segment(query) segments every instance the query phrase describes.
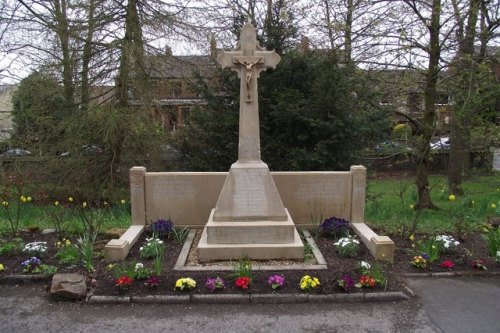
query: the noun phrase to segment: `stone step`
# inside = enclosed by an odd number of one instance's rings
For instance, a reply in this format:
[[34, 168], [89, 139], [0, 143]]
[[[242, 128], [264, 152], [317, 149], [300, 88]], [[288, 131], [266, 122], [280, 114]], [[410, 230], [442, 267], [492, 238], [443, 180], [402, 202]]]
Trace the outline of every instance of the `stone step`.
[[237, 221], [231, 222], [219, 222], [213, 221], [214, 210], [213, 209], [206, 226], [207, 240], [207, 244], [279, 244], [294, 243], [294, 237], [295, 227], [291, 218], [286, 210], [288, 218], [286, 221], [268, 221], [264, 220], [258, 221], [241, 222]]
[[270, 244], [265, 243], [243, 244], [209, 244], [207, 241], [207, 227], [203, 231], [200, 241], [197, 248], [197, 252], [198, 260], [202, 261], [219, 260], [236, 260], [244, 258], [263, 260], [272, 259], [303, 259], [304, 253], [303, 244], [297, 231], [294, 229], [294, 240], [292, 243]]

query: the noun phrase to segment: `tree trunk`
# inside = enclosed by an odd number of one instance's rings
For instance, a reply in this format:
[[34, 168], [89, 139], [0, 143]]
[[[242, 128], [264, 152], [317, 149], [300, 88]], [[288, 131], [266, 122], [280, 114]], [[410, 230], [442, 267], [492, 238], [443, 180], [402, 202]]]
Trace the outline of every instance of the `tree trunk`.
[[70, 108], [74, 106], [74, 96], [73, 67], [73, 61], [71, 55], [69, 41], [69, 28], [67, 14], [67, 5], [65, 0], [54, 0], [54, 14], [57, 24], [57, 35], [61, 44], [62, 56], [63, 78], [63, 84], [65, 101], [66, 107]]
[[90, 94], [89, 71], [89, 66], [92, 56], [92, 45], [93, 37], [95, 26], [94, 14], [95, 10], [95, 0], [90, 0], [88, 6], [88, 15], [87, 22], [88, 20], [87, 34], [86, 38], [84, 42], [82, 56], [82, 67], [81, 90], [81, 104], [82, 110], [86, 110], [90, 101]]
[[[479, 0], [471, 0], [467, 16], [468, 20], [464, 35], [462, 28], [457, 35], [459, 48], [456, 61], [455, 60], [456, 84], [455, 101], [451, 125], [451, 132], [450, 139], [451, 146], [449, 158], [449, 162], [448, 183], [450, 192], [456, 195], [463, 195], [462, 180], [464, 169], [468, 166], [470, 151], [470, 122], [474, 112], [474, 108], [470, 100], [472, 95], [474, 94], [475, 86], [476, 67], [474, 61], [474, 42], [476, 35], [476, 27], [479, 11]], [[457, 22], [460, 27], [463, 22]]]
[[435, 105], [437, 93], [437, 83], [439, 70], [440, 47], [439, 43], [441, 0], [433, 0], [432, 5], [432, 13], [430, 25], [427, 26], [430, 34], [429, 57], [428, 69], [426, 75], [425, 81], [424, 104], [424, 114], [422, 124], [422, 131], [418, 148], [418, 154], [419, 158], [417, 168], [416, 182], [418, 194], [418, 200], [415, 206], [416, 209], [438, 209], [432, 202], [430, 194], [429, 180], [430, 154], [430, 142], [436, 126], [436, 112]]
[[351, 62], [352, 54], [352, 35], [353, 15], [354, 9], [353, 0], [347, 0], [347, 12], [346, 17], [345, 38], [345, 61], [349, 63]]

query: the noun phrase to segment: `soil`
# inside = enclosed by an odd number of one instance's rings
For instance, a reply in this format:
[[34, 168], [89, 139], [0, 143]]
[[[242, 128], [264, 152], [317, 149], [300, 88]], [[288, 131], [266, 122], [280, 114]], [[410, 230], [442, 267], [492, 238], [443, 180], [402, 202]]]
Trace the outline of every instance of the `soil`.
[[[131, 288], [127, 290], [118, 289], [115, 285], [113, 273], [107, 268], [108, 264], [102, 257], [95, 259], [95, 271], [88, 276], [90, 292], [96, 295], [129, 295], [133, 296], [158, 295], [180, 295], [180, 291], [174, 289], [175, 281], [181, 277], [189, 277], [197, 281], [197, 286], [189, 293], [202, 294], [210, 293], [204, 285], [207, 278], [222, 277], [226, 282], [226, 289], [221, 290], [216, 293], [274, 293], [267, 281], [271, 275], [282, 274], [286, 280], [285, 286], [276, 292], [287, 293], [300, 293], [299, 283], [303, 275], [317, 277], [320, 281], [320, 286], [309, 293], [326, 294], [344, 292], [338, 287], [337, 280], [342, 276], [347, 274], [357, 281], [361, 275], [358, 268], [359, 262], [363, 260], [373, 264], [374, 260], [367, 248], [361, 246], [358, 254], [352, 258], [341, 257], [337, 252], [332, 238], [321, 236], [315, 241], [328, 264], [328, 270], [310, 270], [262, 271], [256, 270], [252, 272], [252, 284], [248, 290], [241, 290], [234, 285], [232, 277], [232, 271], [196, 271], [172, 271], [183, 245], [171, 239], [165, 239], [166, 254], [162, 273], [160, 277], [160, 286], [156, 289], [150, 289], [146, 287], [143, 280], [135, 280]], [[472, 259], [479, 258], [484, 259], [488, 271], [500, 272], [500, 264], [495, 262], [494, 258], [488, 256], [486, 245], [480, 234], [470, 237], [460, 245], [455, 252], [441, 255], [439, 259], [431, 264], [425, 269], [419, 269], [411, 265], [410, 261], [416, 253], [411, 241], [402, 239], [396, 235], [389, 235], [396, 245], [394, 264], [383, 263], [388, 279], [387, 286], [377, 286], [371, 289], [356, 289], [352, 292], [395, 291], [403, 291], [402, 273], [445, 272], [455, 271], [475, 273], [479, 271], [471, 266]], [[81, 265], [71, 266], [61, 266], [54, 256], [57, 250], [55, 244], [57, 240], [55, 233], [45, 235], [38, 231], [30, 232], [26, 231], [19, 234], [25, 243], [37, 241], [46, 241], [49, 246], [47, 252], [41, 257], [44, 264], [58, 266], [58, 272], [76, 272], [87, 274]], [[6, 275], [23, 274], [19, 264], [31, 256], [20, 251], [0, 256], [0, 262], [7, 269], [0, 273], [0, 277]], [[139, 257], [139, 249], [145, 242], [145, 238], [150, 235], [143, 234], [128, 255], [126, 262], [130, 264], [141, 262], [148, 268], [153, 268], [153, 260]], [[100, 253], [110, 238], [102, 235], [98, 239], [95, 250]], [[440, 263], [445, 260], [451, 260], [456, 264], [451, 270], [440, 267]], [[254, 267], [270, 263], [254, 262]], [[2, 235], [1, 239], [7, 239], [8, 235]], [[75, 239], [69, 238], [75, 243]]]

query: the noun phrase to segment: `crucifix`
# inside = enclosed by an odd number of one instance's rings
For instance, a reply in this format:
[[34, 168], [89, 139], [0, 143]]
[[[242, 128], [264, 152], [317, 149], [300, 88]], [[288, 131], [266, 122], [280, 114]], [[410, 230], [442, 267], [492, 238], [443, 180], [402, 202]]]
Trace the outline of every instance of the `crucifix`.
[[228, 68], [237, 72], [240, 79], [240, 102], [239, 135], [238, 162], [260, 161], [260, 139], [259, 126], [258, 103], [257, 82], [260, 72], [270, 68], [274, 69], [280, 60], [280, 56], [273, 51], [267, 51], [258, 45], [256, 37], [256, 30], [250, 23], [246, 23], [241, 30], [240, 39], [236, 48], [232, 50], [219, 52], [217, 60], [223, 69]]

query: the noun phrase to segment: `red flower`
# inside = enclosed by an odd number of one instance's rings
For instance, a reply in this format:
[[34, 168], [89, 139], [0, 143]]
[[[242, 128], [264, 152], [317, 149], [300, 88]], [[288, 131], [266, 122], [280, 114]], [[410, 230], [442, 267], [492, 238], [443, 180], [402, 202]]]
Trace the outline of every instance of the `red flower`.
[[127, 288], [131, 286], [133, 282], [133, 279], [127, 276], [121, 276], [121, 277], [115, 280], [115, 286], [117, 286], [123, 288]]
[[361, 286], [365, 287], [369, 287], [371, 288], [375, 287], [376, 283], [375, 279], [372, 277], [367, 275], [363, 275], [362, 277], [361, 275], [360, 282]]
[[451, 269], [456, 265], [451, 261], [449, 260], [445, 260], [447, 261], [443, 261], [440, 265], [442, 268]]
[[236, 279], [235, 284], [238, 287], [242, 289], [248, 289], [251, 282], [251, 279], [248, 277], [240, 277]]

